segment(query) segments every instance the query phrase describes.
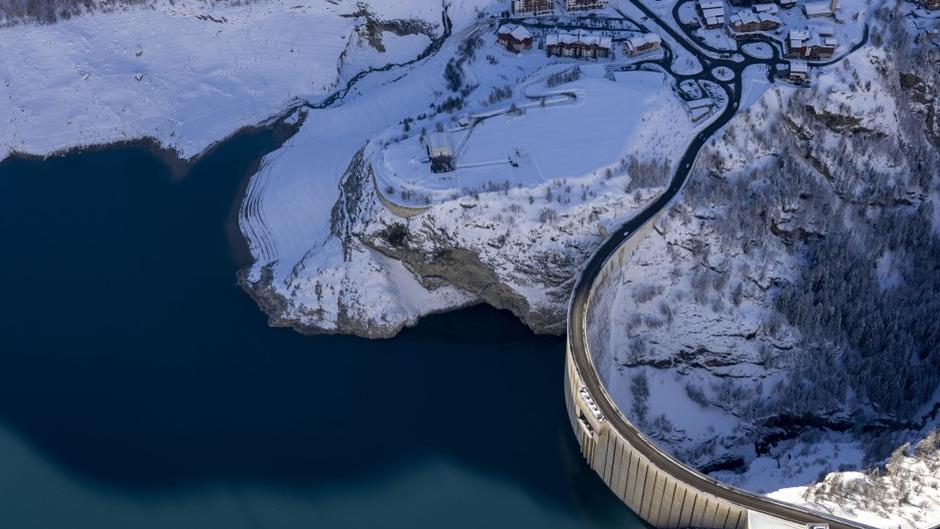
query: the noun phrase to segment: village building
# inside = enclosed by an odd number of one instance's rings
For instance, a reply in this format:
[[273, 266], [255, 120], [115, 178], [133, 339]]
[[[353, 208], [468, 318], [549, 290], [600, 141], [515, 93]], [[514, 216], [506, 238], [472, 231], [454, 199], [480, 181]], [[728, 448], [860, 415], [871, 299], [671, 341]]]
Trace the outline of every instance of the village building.
[[808, 83], [809, 71], [809, 67], [808, 63], [802, 60], [791, 60], [789, 64], [787, 79], [793, 83], [802, 85]]
[[497, 38], [500, 44], [510, 51], [518, 53], [527, 49], [531, 48], [533, 41], [533, 36], [525, 27], [514, 24], [505, 24], [498, 29], [497, 34]]
[[704, 28], [711, 29], [720, 28], [724, 26], [725, 20], [725, 10], [724, 3], [720, 0], [697, 0], [696, 5], [696, 9], [704, 24]]
[[777, 2], [780, 6], [780, 7], [784, 9], [788, 9], [793, 7], [797, 5], [797, 1], [795, 0], [777, 0]]
[[776, 4], [770, 3], [762, 3], [758, 4], [753, 4], [752, 8], [755, 13], [765, 13], [775, 15], [779, 12], [779, 8]]
[[658, 34], [652, 33], [645, 34], [627, 39], [625, 43], [625, 51], [627, 55], [633, 57], [660, 49], [661, 45], [661, 38]]
[[819, 1], [807, 2], [801, 5], [805, 15], [809, 18], [834, 16], [838, 8], [837, 0], [817, 0]]
[[437, 173], [452, 172], [455, 168], [455, 163], [453, 147], [446, 132], [434, 132], [429, 137], [427, 144], [427, 149], [431, 164], [431, 171]]
[[774, 30], [782, 25], [782, 21], [775, 16], [767, 13], [756, 13], [748, 11], [741, 11], [732, 15], [729, 20], [729, 26], [732, 32], [738, 34], [745, 34], [757, 32]]
[[554, 14], [554, 0], [512, 0], [512, 11], [513, 15], [522, 16], [538, 16]]
[[835, 52], [837, 45], [837, 40], [833, 37], [824, 37], [807, 29], [802, 29], [798, 30], [790, 30], [787, 41], [788, 42], [787, 57], [806, 60], [818, 60], [831, 58]]
[[940, 10], [940, 0], [921, 0], [921, 4], [924, 9], [931, 10]]
[[565, 3], [566, 10], [570, 12], [579, 11], [586, 11], [590, 10], [603, 9], [607, 7], [608, 1], [606, 0], [566, 0]]
[[606, 58], [610, 56], [613, 41], [610, 37], [601, 36], [584, 30], [579, 30], [575, 33], [558, 33], [547, 35], [545, 42], [545, 48], [548, 56], [583, 58]]

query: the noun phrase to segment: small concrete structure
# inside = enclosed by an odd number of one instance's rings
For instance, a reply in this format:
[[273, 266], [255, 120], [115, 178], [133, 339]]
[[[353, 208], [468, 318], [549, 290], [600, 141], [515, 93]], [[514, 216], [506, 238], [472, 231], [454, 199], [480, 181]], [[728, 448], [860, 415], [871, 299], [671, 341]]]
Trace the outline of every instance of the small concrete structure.
[[497, 34], [497, 39], [507, 50], [518, 53], [532, 47], [533, 37], [525, 27], [514, 24], [505, 24], [498, 29]]
[[625, 43], [625, 51], [627, 55], [633, 57], [654, 51], [660, 49], [661, 45], [661, 38], [658, 34], [652, 33], [645, 34], [627, 39]]
[[447, 132], [435, 132], [430, 135], [427, 145], [428, 154], [431, 162], [431, 171], [435, 173], [452, 172], [455, 167], [454, 151]]

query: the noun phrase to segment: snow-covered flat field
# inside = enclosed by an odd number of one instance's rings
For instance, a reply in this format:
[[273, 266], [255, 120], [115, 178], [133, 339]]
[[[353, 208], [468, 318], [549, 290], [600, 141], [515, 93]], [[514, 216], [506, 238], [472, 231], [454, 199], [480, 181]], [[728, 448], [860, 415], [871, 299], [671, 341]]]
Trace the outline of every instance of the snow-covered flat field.
[[[354, 29], [360, 21], [350, 15], [359, 9], [352, 1], [304, 3], [274, 0], [235, 7], [207, 7], [198, 1], [157, 2], [153, 9], [134, 9], [84, 15], [51, 25], [24, 24], [0, 29], [0, 160], [13, 151], [44, 155], [72, 147], [151, 137], [187, 160], [244, 126], [254, 125], [282, 112], [297, 98], [314, 101], [335, 89], [340, 79], [341, 57], [350, 46], [357, 65], [385, 63], [384, 55], [372, 49], [363, 50]], [[375, 1], [377, 18], [415, 17], [440, 26], [440, 1]], [[429, 40], [426, 36], [384, 37], [391, 62], [415, 57]]]
[[[678, 132], [674, 137], [684, 137], [692, 126], [678, 100], [671, 92], [665, 76], [657, 72], [637, 71], [619, 75], [616, 81], [595, 77], [582, 79], [554, 89], [540, 88], [547, 94], [562, 92], [575, 94], [576, 99], [559, 98], [547, 105], [520, 100], [516, 104], [520, 112], [508, 112], [488, 119], [471, 129], [466, 127], [450, 135], [459, 152], [456, 172], [431, 173], [424, 144], [418, 135], [389, 145], [377, 153], [374, 165], [379, 187], [406, 190], [419, 195], [430, 196], [439, 201], [481, 190], [488, 184], [506, 183], [511, 187], [531, 188], [553, 180], [574, 179], [604, 171], [641, 147], [649, 157], [664, 156], [675, 147], [674, 143], [646, 142], [664, 128]], [[528, 90], [537, 91], [534, 85]]]

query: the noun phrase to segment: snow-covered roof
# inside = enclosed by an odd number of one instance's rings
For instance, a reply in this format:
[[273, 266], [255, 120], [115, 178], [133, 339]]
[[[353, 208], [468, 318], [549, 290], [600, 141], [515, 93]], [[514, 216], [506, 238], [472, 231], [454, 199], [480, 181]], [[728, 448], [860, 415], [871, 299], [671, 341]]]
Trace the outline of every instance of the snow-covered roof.
[[792, 60], [789, 64], [789, 70], [791, 74], [796, 73], [808, 74], [809, 70], [808, 62], [800, 60]]
[[835, 35], [835, 31], [832, 24], [819, 24], [814, 27], [817, 33], [821, 36], [826, 37], [830, 37]]
[[581, 30], [575, 33], [559, 33], [551, 34], [546, 37], [546, 45], [573, 44], [592, 45], [604, 48], [610, 49], [612, 44], [612, 38]]
[[715, 17], [719, 17], [724, 18], [724, 8], [708, 8], [703, 10], [703, 15], [707, 18]]
[[724, 18], [722, 14], [717, 16], [706, 16], [705, 19], [707, 26], [719, 25], [723, 24]]
[[811, 34], [808, 29], [791, 29], [789, 33], [789, 40], [793, 41], [795, 40], [799, 40], [801, 41], [810, 39]]
[[629, 38], [626, 42], [627, 46], [631, 48], [639, 48], [651, 45], [661, 45], [661, 37], [655, 33], [645, 33], [645, 34]]
[[803, 7], [804, 13], [808, 16], [816, 16], [829, 15], [833, 13], [831, 2], [824, 0], [820, 1], [803, 3]]
[[782, 21], [774, 15], [767, 13], [756, 13], [748, 11], [741, 11], [730, 16], [730, 23], [735, 26], [742, 25], [772, 23], [778, 26], [782, 24]]
[[452, 155], [453, 151], [451, 145], [449, 137], [445, 132], [433, 132], [429, 138], [429, 144], [432, 156], [447, 155]]
[[523, 26], [514, 24], [503, 24], [498, 30], [498, 34], [511, 36], [514, 40], [521, 41], [532, 38], [532, 34]]
[[754, 4], [752, 7], [755, 13], [766, 13], [775, 14], [779, 12], [779, 9], [777, 5], [772, 3], [767, 3], [763, 4]]
[[724, 6], [724, 2], [720, 0], [699, 0], [698, 3], [699, 8], [704, 11], [710, 9], [721, 9], [723, 12]]

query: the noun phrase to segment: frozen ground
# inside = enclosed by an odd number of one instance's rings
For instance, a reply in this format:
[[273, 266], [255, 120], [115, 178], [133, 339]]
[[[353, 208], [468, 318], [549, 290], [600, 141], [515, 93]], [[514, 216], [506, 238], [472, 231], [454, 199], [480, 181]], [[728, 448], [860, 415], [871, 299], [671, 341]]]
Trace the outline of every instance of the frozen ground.
[[[13, 151], [43, 155], [79, 146], [151, 137], [186, 160], [244, 126], [254, 125], [280, 113], [297, 98], [314, 101], [336, 88], [343, 68], [341, 57], [348, 49], [353, 68], [415, 57], [428, 37], [384, 34], [389, 59], [373, 49], [365, 50], [355, 30], [362, 21], [357, 17], [343, 17], [359, 10], [354, 1], [298, 3], [286, 0], [272, 0], [235, 7], [208, 7], [197, 1], [156, 2], [153, 9], [133, 9], [79, 16], [53, 25], [26, 24], [0, 29], [0, 120], [0, 160]], [[416, 17], [440, 28], [441, 3], [437, 0], [387, 0], [370, 7], [379, 19]]]

